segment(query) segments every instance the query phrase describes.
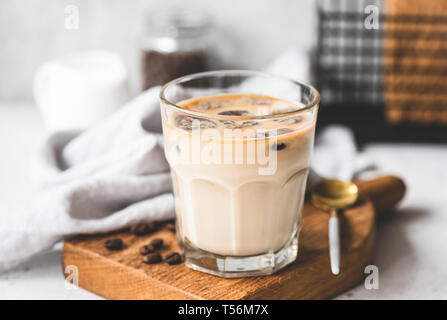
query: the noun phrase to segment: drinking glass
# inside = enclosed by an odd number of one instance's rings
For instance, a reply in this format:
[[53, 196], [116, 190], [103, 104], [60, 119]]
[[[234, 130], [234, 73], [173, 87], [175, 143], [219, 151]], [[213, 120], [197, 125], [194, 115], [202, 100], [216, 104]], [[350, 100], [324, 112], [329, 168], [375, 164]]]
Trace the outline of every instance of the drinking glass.
[[[181, 77], [164, 85], [160, 94], [165, 153], [171, 169], [175, 206], [177, 234], [179, 245], [183, 252], [186, 265], [190, 268], [226, 278], [265, 275], [271, 274], [293, 262], [297, 258], [299, 232], [307, 178], [312, 150], [320, 94], [311, 85], [260, 72], [239, 70], [226, 70], [200, 73]], [[213, 106], [213, 96], [217, 104], [222, 97], [242, 99], [254, 105], [249, 114], [240, 115], [233, 112], [213, 112], [205, 108], [191, 108], [186, 105], [193, 99], [198, 103], [206, 100], [209, 106]], [[267, 105], [279, 100], [286, 107], [273, 112]]]

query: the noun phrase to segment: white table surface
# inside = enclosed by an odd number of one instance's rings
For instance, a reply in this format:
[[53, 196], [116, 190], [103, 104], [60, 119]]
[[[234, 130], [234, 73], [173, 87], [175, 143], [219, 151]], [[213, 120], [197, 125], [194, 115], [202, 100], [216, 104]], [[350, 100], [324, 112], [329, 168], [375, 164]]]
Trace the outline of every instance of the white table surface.
[[[405, 179], [408, 187], [407, 195], [396, 215], [396, 217], [379, 225], [377, 235], [377, 246], [375, 264], [379, 269], [379, 290], [368, 290], [361, 284], [336, 298], [339, 299], [447, 299], [447, 145], [395, 144], [373, 144], [366, 147], [365, 151], [373, 158], [383, 171], [399, 175]], [[38, 143], [44, 135], [41, 120], [35, 108], [24, 104], [0, 103], [0, 225], [7, 215], [17, 215], [26, 207], [26, 203], [32, 194], [28, 174], [28, 162]], [[18, 268], [0, 276], [0, 299], [98, 299], [99, 297], [82, 289], [66, 289], [62, 274], [60, 245], [53, 250], [36, 257]]]

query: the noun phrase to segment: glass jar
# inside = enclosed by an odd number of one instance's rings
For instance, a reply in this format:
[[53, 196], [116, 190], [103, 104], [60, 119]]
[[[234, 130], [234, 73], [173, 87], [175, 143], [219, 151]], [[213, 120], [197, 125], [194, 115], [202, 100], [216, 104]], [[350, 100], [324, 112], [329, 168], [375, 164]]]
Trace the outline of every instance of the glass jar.
[[157, 85], [161, 85], [181, 76], [185, 75], [209, 70], [210, 64], [211, 48], [209, 37], [211, 26], [209, 18], [205, 12], [197, 9], [177, 9], [175, 10], [167, 10], [154, 12], [148, 19], [146, 35], [143, 39], [142, 48], [142, 83], [143, 91]]

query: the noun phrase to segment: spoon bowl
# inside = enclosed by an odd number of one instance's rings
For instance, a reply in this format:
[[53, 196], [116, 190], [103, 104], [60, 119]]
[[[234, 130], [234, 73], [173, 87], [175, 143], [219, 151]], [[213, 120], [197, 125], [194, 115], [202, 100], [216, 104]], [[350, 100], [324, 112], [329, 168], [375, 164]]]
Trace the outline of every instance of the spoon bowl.
[[344, 181], [337, 179], [324, 179], [315, 185], [311, 196], [311, 200], [314, 205], [315, 206], [325, 211], [329, 211], [332, 209], [343, 209], [348, 207], [355, 203], [358, 197], [358, 190], [357, 186], [353, 183]]

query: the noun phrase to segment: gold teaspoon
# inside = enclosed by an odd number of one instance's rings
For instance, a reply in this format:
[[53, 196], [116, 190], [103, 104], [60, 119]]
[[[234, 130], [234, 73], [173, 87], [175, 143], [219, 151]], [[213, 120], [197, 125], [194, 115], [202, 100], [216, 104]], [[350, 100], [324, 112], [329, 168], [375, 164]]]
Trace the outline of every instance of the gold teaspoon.
[[340, 271], [340, 247], [339, 222], [337, 210], [344, 209], [355, 203], [358, 197], [358, 188], [354, 183], [344, 181], [337, 179], [324, 179], [320, 181], [312, 188], [311, 201], [314, 206], [330, 213], [329, 226], [329, 236], [330, 252], [331, 270], [334, 275], [338, 275]]

